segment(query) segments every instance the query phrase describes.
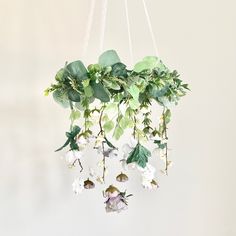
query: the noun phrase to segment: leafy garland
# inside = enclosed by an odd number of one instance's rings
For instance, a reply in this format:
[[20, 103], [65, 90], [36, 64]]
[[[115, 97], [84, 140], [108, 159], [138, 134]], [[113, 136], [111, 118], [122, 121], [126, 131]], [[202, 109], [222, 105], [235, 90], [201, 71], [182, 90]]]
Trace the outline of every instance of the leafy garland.
[[[121, 62], [117, 54], [113, 49], [105, 52], [100, 56], [97, 64], [90, 65], [86, 68], [82, 62], [78, 60], [65, 65], [63, 68], [58, 71], [55, 77], [56, 83], [45, 90], [45, 95], [52, 93], [54, 100], [63, 107], [72, 109], [70, 117], [71, 122], [70, 131], [66, 133], [67, 140], [63, 146], [55, 151], [61, 150], [69, 145], [69, 151], [67, 154], [72, 167], [78, 161], [82, 172], [83, 168], [80, 160], [82, 145], [86, 146], [93, 138], [95, 142], [94, 146], [102, 156], [102, 176], [99, 178], [101, 183], [105, 183], [106, 169], [106, 158], [117, 153], [117, 149], [113, 143], [112, 138], [119, 140], [127, 129], [131, 129], [135, 142], [125, 159], [123, 159], [125, 165], [134, 164], [141, 172], [143, 176], [147, 176], [147, 172], [152, 168], [147, 162], [152, 153], [145, 147], [141, 143], [151, 140], [160, 151], [160, 157], [164, 160], [165, 166], [164, 171], [167, 175], [170, 162], [168, 159], [167, 130], [167, 126], [170, 121], [171, 115], [170, 107], [177, 104], [180, 98], [185, 95], [189, 86], [181, 81], [176, 70], [172, 71], [167, 68], [159, 58], [148, 56], [134, 66], [133, 70], [127, 69], [126, 65]], [[151, 116], [152, 114], [151, 107], [156, 103], [162, 107], [162, 113], [158, 125], [154, 125]], [[116, 197], [121, 196], [124, 202], [125, 195], [118, 191], [117, 187], [111, 186], [107, 190], [111, 189], [117, 192]], [[87, 188], [85, 181], [81, 185], [78, 181], [74, 184], [83, 188]], [[109, 192], [108, 201], [110, 212], [114, 203], [109, 202], [111, 192]], [[158, 186], [154, 179], [149, 179], [150, 184]], [[99, 131], [94, 135], [94, 130], [98, 125]], [[78, 121], [80, 122], [80, 127], [74, 124]], [[114, 211], [120, 211], [121, 209], [114, 208]], [[89, 188], [95, 185], [90, 183]]]

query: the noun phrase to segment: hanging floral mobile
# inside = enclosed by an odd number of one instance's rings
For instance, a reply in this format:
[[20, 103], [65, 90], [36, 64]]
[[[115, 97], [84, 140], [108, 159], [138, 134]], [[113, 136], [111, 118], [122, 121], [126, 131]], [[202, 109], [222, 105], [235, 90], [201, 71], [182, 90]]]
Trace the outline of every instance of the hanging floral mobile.
[[[143, 187], [147, 189], [158, 189], [158, 184], [155, 178], [156, 169], [149, 163], [150, 156], [158, 156], [164, 161], [164, 167], [163, 171], [166, 175], [171, 162], [168, 158], [168, 145], [167, 126], [170, 121], [171, 115], [170, 107], [177, 104], [180, 98], [185, 95], [189, 85], [183, 83], [179, 78], [177, 71], [172, 71], [167, 68], [159, 58], [150, 56], [137, 63], [132, 70], [127, 69], [126, 65], [121, 62], [115, 50], [110, 50], [105, 52], [100, 56], [97, 64], [88, 65], [87, 69], [81, 61], [75, 61], [68, 64], [58, 71], [55, 77], [56, 83], [45, 90], [45, 95], [52, 93], [54, 100], [65, 108], [70, 108], [71, 112], [70, 117], [71, 123], [69, 131], [66, 134], [66, 141], [63, 146], [56, 150], [68, 149], [65, 158], [70, 167], [78, 167], [81, 172], [85, 171], [81, 159], [85, 150], [92, 142], [93, 148], [97, 151], [98, 157], [102, 160], [97, 164], [101, 169], [101, 174], [97, 174], [92, 168], [89, 172], [90, 179], [85, 180], [80, 177], [76, 178], [73, 183], [73, 191], [77, 194], [89, 189], [96, 187], [94, 183], [106, 184], [107, 173], [108, 167], [106, 162], [107, 158], [121, 161], [117, 169], [117, 177], [112, 182], [116, 181], [120, 183], [124, 183], [129, 180], [128, 173], [128, 169], [135, 169], [140, 172]], [[121, 191], [117, 187], [110, 185], [104, 191], [104, 195], [107, 199], [105, 202], [107, 212], [119, 212], [127, 208], [127, 200], [131, 195]], [[120, 155], [118, 145], [113, 144], [121, 139], [122, 135], [127, 131], [130, 136], [130, 143], [124, 145], [122, 149], [124, 155]], [[157, 118], [152, 119], [152, 109], [158, 105], [162, 111], [159, 120], [156, 125]], [[158, 152], [154, 153], [146, 147], [146, 142], [152, 142]]]

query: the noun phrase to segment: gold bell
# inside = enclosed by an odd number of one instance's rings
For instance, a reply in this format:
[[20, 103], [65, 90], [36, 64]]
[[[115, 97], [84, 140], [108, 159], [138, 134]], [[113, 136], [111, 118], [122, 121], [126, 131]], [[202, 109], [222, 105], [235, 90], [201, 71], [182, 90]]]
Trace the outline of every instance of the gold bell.
[[115, 186], [111, 185], [104, 191], [107, 193], [111, 193], [118, 192], [119, 193], [120, 192]]
[[152, 186], [158, 188], [159, 186], [157, 182], [153, 179], [151, 182]]
[[87, 189], [92, 189], [96, 186], [95, 185], [90, 179], [89, 181], [89, 177], [85, 182], [84, 180], [84, 188]]
[[119, 174], [116, 178], [117, 181], [120, 182], [125, 182], [129, 180], [127, 179], [129, 179], [127, 175], [121, 172], [121, 174]]

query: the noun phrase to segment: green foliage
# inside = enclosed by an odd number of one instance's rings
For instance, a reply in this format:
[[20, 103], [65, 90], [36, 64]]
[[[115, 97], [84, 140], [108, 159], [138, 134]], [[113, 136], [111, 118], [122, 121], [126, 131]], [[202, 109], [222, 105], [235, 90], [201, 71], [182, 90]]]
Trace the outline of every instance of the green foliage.
[[104, 52], [99, 58], [99, 65], [103, 66], [104, 67], [112, 66], [113, 65], [120, 62], [120, 59], [117, 53], [113, 50], [111, 50]]
[[148, 161], [148, 159], [151, 155], [151, 152], [146, 148], [139, 143], [138, 143], [131, 153], [130, 153], [128, 158], [127, 160], [127, 164], [133, 163], [133, 162], [137, 163], [140, 167], [145, 168]]
[[88, 78], [87, 74], [87, 70], [84, 65], [80, 60], [76, 61], [75, 61], [67, 65], [65, 70], [68, 72], [69, 76], [71, 79], [75, 79], [76, 81], [80, 81]]
[[93, 90], [93, 93], [94, 97], [98, 99], [102, 102], [109, 102], [110, 100], [109, 91], [103, 86], [101, 82], [96, 83], [95, 81], [91, 81], [91, 86]]
[[[83, 132], [91, 132], [90, 128], [98, 123], [93, 121], [93, 115], [97, 112], [102, 113], [102, 127], [105, 134], [111, 132], [114, 138], [118, 140], [127, 128], [133, 129], [133, 135], [137, 138], [148, 139], [149, 135], [162, 137], [171, 118], [170, 105], [176, 105], [182, 96], [183, 97], [189, 89], [188, 85], [181, 80], [178, 73], [167, 68], [159, 58], [150, 56], [146, 57], [135, 65], [131, 70], [127, 69], [125, 64], [121, 62], [119, 57], [113, 49], [105, 52], [99, 57], [98, 64], [92, 64], [86, 69], [83, 63], [79, 60], [67, 64], [61, 69], [57, 73], [55, 77], [55, 83], [45, 90], [45, 95], [52, 93], [54, 100], [64, 108], [73, 107], [80, 110], [84, 119], [85, 130]], [[150, 108], [154, 103], [159, 105], [164, 108], [163, 119], [166, 122], [160, 122], [159, 127], [155, 127], [156, 122], [152, 122]], [[80, 118], [80, 114], [76, 111], [72, 111], [70, 118], [72, 123]], [[137, 150], [134, 154], [138, 151], [147, 154], [142, 146], [137, 146]], [[75, 148], [77, 144], [70, 140], [71, 147]], [[118, 110], [121, 105], [125, 111]], [[143, 153], [141, 160], [145, 159]]]
[[53, 97], [56, 102], [60, 105], [65, 108], [68, 108], [69, 107], [69, 103], [68, 96], [62, 89], [58, 89], [53, 92]]
[[80, 133], [81, 129], [79, 126], [73, 126], [71, 132], [66, 132], [67, 141], [65, 143], [62, 147], [58, 148], [55, 152], [59, 151], [66, 147], [66, 146], [70, 145], [70, 149], [73, 150], [77, 150], [78, 148], [78, 146], [76, 142], [76, 138], [79, 133]]

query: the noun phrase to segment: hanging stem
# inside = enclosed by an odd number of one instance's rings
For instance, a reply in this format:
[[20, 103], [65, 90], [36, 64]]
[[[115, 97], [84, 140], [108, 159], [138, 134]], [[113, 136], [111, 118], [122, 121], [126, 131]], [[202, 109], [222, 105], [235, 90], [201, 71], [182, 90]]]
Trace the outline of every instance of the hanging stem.
[[[73, 111], [74, 110], [72, 101], [69, 100], [69, 103], [70, 107], [72, 113]], [[73, 125], [73, 121], [71, 119], [70, 130], [71, 131], [72, 131]]]
[[[103, 160], [102, 159], [103, 165], [103, 172], [102, 176], [103, 182], [105, 182], [105, 178], [106, 166], [106, 158], [104, 152], [105, 154], [104, 143], [102, 140], [102, 146]], [[105, 108], [105, 107], [104, 105], [101, 109], [101, 111], [99, 119], [99, 124], [100, 130], [98, 135], [104, 135], [104, 131], [102, 127], [102, 120], [103, 112]]]
[[[166, 140], [168, 139], [167, 132], [167, 127], [165, 117], [165, 113], [166, 111], [165, 107], [164, 107], [162, 115], [163, 119], [163, 130], [162, 139], [164, 138]], [[165, 170], [167, 176], [168, 174], [168, 145], [166, 142], [165, 147]]]

